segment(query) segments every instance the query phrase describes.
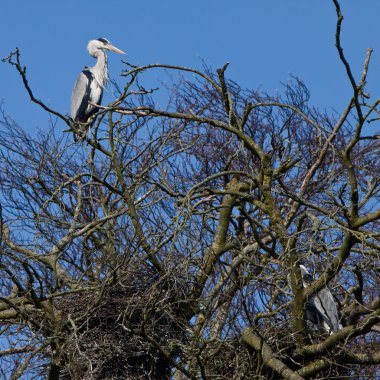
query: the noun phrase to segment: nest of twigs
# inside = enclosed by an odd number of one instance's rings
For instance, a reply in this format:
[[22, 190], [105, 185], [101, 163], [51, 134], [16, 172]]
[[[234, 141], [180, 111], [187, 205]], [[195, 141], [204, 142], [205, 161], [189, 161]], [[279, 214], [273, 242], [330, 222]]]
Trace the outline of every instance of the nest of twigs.
[[145, 272], [140, 270], [129, 274], [114, 284], [95, 291], [89, 291], [71, 294], [61, 299], [57, 304], [62, 313], [62, 320], [66, 327], [67, 335], [64, 340], [64, 356], [62, 360], [64, 364], [63, 379], [103, 379], [170, 379], [171, 360], [179, 349], [177, 345], [186, 339], [184, 328], [181, 324], [179, 299], [182, 291], [178, 285], [158, 278], [153, 272]]
[[[153, 271], [140, 269], [130, 270], [123, 276], [103, 287], [69, 294], [61, 297], [56, 303], [56, 307], [61, 313], [61, 353], [61, 380], [95, 380], [128, 379], [139, 380], [170, 379], [175, 366], [173, 362], [183, 356], [187, 364], [186, 356], [189, 345], [187, 328], [189, 327], [187, 303], [186, 285], [171, 280], [174, 276], [162, 278]], [[207, 378], [214, 380], [277, 379], [279, 375], [269, 368], [258, 353], [244, 343], [239, 336], [206, 341], [204, 347], [200, 347], [199, 363], [194, 363], [199, 371], [207, 374]], [[290, 332], [289, 321], [282, 320], [275, 325], [265, 322], [257, 326], [258, 331], [279, 359], [295, 372], [308, 362], [298, 362], [294, 355], [296, 347], [294, 338]], [[318, 377], [343, 376], [350, 372], [350, 368], [344, 367], [335, 362], [334, 355], [340, 348], [335, 346], [329, 353], [330, 367], [318, 373]], [[323, 340], [323, 336], [310, 332], [310, 340], [314, 343]]]

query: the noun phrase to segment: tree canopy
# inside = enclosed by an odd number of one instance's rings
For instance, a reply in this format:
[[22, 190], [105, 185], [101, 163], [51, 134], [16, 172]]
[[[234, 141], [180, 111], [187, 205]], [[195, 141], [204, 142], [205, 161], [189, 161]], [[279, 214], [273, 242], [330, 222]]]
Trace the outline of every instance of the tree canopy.
[[[0, 135], [1, 248], [0, 255], [0, 344], [1, 376], [5, 379], [31, 378], [68, 379], [271, 379], [372, 378], [378, 377], [380, 319], [379, 264], [380, 189], [379, 138], [376, 134], [380, 100], [373, 100], [365, 91], [372, 50], [368, 49], [360, 79], [355, 79], [340, 42], [342, 17], [338, 1], [333, 0], [337, 11], [336, 47], [353, 92], [342, 114], [322, 112], [310, 104], [308, 87], [297, 77], [284, 86], [284, 91], [276, 96], [245, 88], [228, 77], [228, 64], [217, 70], [205, 66], [202, 70], [163, 64], [140, 66], [127, 64], [123, 76], [125, 87], [118, 90], [118, 99], [100, 109], [95, 123], [89, 130], [41, 102], [30, 87], [18, 50], [3, 60], [17, 70], [31, 99], [57, 119], [49, 127], [32, 136], [2, 112]], [[308, 329], [305, 306], [308, 300], [327, 286], [335, 296], [343, 328], [332, 335]], [[174, 78], [166, 107], [159, 106], [155, 89], [145, 89], [141, 84], [146, 73], [153, 70]], [[299, 265], [304, 264], [314, 275], [315, 280], [304, 288]]]

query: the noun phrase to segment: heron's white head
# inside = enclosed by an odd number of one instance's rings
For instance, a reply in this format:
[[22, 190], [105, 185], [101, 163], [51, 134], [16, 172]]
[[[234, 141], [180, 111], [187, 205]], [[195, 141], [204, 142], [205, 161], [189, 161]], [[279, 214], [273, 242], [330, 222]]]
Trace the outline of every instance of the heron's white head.
[[312, 282], [313, 281], [313, 277], [309, 272], [307, 268], [303, 265], [300, 265], [301, 274], [304, 284], [307, 284]]
[[126, 54], [121, 50], [112, 45], [107, 39], [103, 38], [97, 38], [99, 39], [92, 40], [88, 42], [87, 48], [90, 55], [97, 58], [99, 53], [104, 50], [108, 50], [113, 51], [120, 54]]

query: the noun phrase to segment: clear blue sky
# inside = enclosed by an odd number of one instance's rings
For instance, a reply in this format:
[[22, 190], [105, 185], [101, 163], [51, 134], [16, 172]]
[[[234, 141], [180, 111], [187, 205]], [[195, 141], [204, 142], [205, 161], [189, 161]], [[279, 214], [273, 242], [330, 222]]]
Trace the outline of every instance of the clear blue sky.
[[[341, 110], [350, 96], [348, 81], [334, 46], [336, 16], [332, 0], [192, 0], [100, 1], [76, 0], [56, 1], [2, 0], [0, 30], [1, 35], [0, 56], [4, 57], [16, 47], [20, 47], [22, 62], [27, 66], [29, 80], [36, 96], [58, 111], [68, 113], [71, 90], [78, 74], [85, 65], [92, 65], [95, 61], [87, 54], [86, 47], [88, 40], [105, 36], [116, 46], [128, 53], [127, 60], [135, 64], [164, 63], [201, 67], [201, 59], [217, 68], [229, 60], [228, 76], [245, 87], [260, 88], [272, 93], [281, 88], [281, 83], [289, 80], [290, 74], [296, 75], [305, 81], [311, 91], [311, 102], [321, 108]], [[370, 91], [374, 98], [380, 98], [380, 0], [343, 0], [341, 5], [345, 18], [343, 26], [342, 43], [356, 77], [360, 76], [367, 46], [375, 50], [368, 78]], [[8, 65], [1, 63], [0, 68], [0, 95], [5, 111], [28, 130], [45, 127], [49, 116], [29, 101], [18, 76]], [[123, 68], [119, 55], [109, 53], [110, 76], [122, 84], [122, 78], [118, 75]], [[109, 91], [105, 97], [105, 103], [113, 98]], [[161, 77], [157, 71], [157, 81]]]

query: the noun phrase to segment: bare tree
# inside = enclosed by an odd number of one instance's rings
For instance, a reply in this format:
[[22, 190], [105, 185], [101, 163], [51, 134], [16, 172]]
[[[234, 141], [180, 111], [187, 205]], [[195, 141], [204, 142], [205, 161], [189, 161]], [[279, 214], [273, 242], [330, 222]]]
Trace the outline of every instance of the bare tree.
[[[380, 194], [379, 139], [374, 130], [378, 117], [380, 100], [371, 100], [364, 90], [372, 51], [368, 50], [360, 79], [356, 80], [341, 48], [340, 35], [342, 17], [338, 1], [333, 0], [337, 12], [336, 47], [352, 87], [352, 96], [342, 114], [327, 115], [309, 105], [309, 93], [304, 83], [296, 77], [285, 88], [283, 96], [275, 96], [245, 89], [225, 77], [227, 65], [215, 72], [207, 67], [202, 70], [159, 64], [140, 67], [129, 65], [123, 74], [126, 83], [117, 100], [102, 108], [93, 127], [84, 133], [79, 126], [38, 100], [30, 87], [17, 50], [4, 60], [17, 69], [32, 100], [58, 119], [48, 130], [32, 137], [2, 113], [0, 139], [1, 236], [0, 279], [1, 377], [7, 379], [29, 378], [70, 379], [247, 379], [376, 378], [379, 374], [380, 297], [379, 292], [379, 248]], [[308, 328], [305, 304], [326, 285], [335, 294], [344, 327], [331, 335]], [[150, 69], [172, 74], [176, 84], [170, 90], [170, 101], [164, 110], [155, 105], [156, 91], [143, 89], [139, 80]], [[315, 273], [315, 282], [304, 288], [299, 266], [301, 262]], [[66, 123], [68, 130], [62, 134], [61, 123]], [[73, 134], [81, 138], [74, 143]]]

